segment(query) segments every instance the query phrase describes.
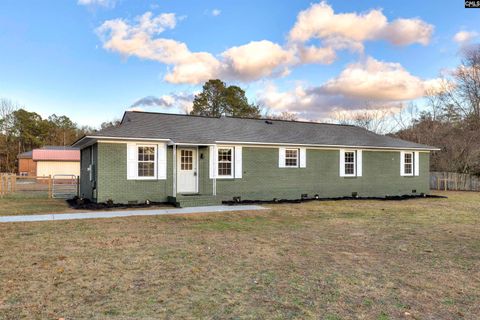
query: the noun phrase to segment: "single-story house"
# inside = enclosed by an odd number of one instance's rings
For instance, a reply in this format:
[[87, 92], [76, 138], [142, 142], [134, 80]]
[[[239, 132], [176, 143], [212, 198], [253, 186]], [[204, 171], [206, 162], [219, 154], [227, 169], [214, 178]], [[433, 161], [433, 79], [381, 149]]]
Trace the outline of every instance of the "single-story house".
[[[80, 152], [79, 148], [65, 146], [44, 146], [46, 147], [35, 149], [22, 153], [17, 156], [18, 160], [18, 174], [21, 176], [47, 176], [64, 175], [71, 175], [80, 176]], [[67, 178], [66, 176], [62, 178]]]
[[311, 197], [327, 198], [348, 196], [375, 197], [428, 194], [429, 190], [429, 153], [437, 148], [376, 134], [356, 126], [295, 121], [235, 118], [227, 116], [211, 117], [130, 111], [125, 113], [119, 126], [102, 130], [80, 139], [73, 145], [81, 149], [80, 196], [97, 202], [140, 203], [148, 201], [170, 201], [182, 206], [214, 204], [234, 199], [250, 200], [296, 199]]

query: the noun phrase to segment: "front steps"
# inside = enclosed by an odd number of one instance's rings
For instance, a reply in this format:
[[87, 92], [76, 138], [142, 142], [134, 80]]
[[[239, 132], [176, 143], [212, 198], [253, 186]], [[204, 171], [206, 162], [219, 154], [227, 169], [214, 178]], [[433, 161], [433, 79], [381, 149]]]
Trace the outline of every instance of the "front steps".
[[192, 194], [194, 195], [183, 195], [179, 194], [175, 197], [169, 196], [168, 198], [168, 202], [173, 204], [177, 207], [182, 208], [186, 207], [207, 206], [221, 205], [222, 201], [217, 198], [216, 196], [210, 195]]

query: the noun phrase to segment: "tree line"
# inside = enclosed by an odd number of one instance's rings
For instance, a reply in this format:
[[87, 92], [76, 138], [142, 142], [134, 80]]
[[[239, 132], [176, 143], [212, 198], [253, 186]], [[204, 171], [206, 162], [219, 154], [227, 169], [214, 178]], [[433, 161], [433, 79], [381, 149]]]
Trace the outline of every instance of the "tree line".
[[[86, 126], [79, 126], [66, 116], [59, 116], [54, 114], [44, 118], [37, 113], [28, 111], [23, 107], [8, 99], [2, 98], [0, 100], [0, 172], [15, 172], [17, 167], [17, 156], [21, 153], [45, 146], [69, 146], [75, 141], [84, 135], [88, 134], [96, 130], [94, 127]], [[117, 122], [106, 122], [101, 125], [102, 128], [114, 125]]]
[[400, 112], [392, 113], [387, 109], [373, 109], [369, 110], [368, 106], [362, 111], [355, 113], [337, 115], [337, 120], [341, 123], [353, 124], [371, 130], [406, 140], [437, 147], [442, 150], [431, 154], [431, 163], [430, 167], [432, 171], [445, 171], [480, 175], [480, 45], [476, 44], [465, 48], [461, 52], [461, 60], [458, 66], [446, 74], [442, 76], [439, 87], [429, 91], [426, 96], [425, 105], [421, 108], [413, 104], [406, 106], [399, 106]]

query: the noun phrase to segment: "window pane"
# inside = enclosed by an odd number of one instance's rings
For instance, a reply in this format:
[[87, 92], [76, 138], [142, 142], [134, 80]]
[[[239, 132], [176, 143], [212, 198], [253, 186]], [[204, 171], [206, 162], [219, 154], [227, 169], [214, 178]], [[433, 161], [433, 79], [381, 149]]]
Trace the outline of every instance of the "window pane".
[[412, 164], [406, 163], [405, 166], [405, 173], [408, 174], [412, 174], [413, 170], [412, 172]]
[[231, 174], [231, 163], [219, 163], [218, 166], [218, 174], [221, 176], [230, 176]]
[[413, 158], [412, 155], [413, 154], [407, 153], [405, 155], [405, 163], [412, 163]]
[[230, 148], [220, 148], [222, 149], [218, 149], [218, 175], [221, 176], [231, 176], [232, 174], [232, 149]]
[[413, 172], [413, 154], [411, 153], [405, 153], [404, 156], [404, 170], [405, 174], [412, 174]]
[[354, 175], [355, 173], [355, 152], [345, 152], [344, 158], [345, 162], [345, 174], [348, 175]]
[[193, 170], [193, 151], [191, 150], [181, 150], [181, 170]]
[[286, 149], [285, 152], [285, 166], [290, 167], [294, 167], [298, 166], [298, 149]]
[[286, 152], [286, 157], [289, 158], [296, 158], [297, 156], [297, 151], [299, 150], [293, 149], [295, 150], [291, 149], [287, 149]]
[[138, 147], [138, 176], [141, 177], [154, 177], [155, 175], [155, 147], [151, 147], [142, 146]]
[[297, 166], [297, 159], [293, 158], [295, 159], [291, 159], [287, 158], [286, 161], [286, 166]]
[[349, 174], [353, 175], [354, 173], [354, 164], [350, 163], [346, 163], [345, 166], [345, 174]]
[[139, 162], [138, 165], [138, 176], [143, 177], [153, 177], [154, 175], [154, 163], [152, 162]]
[[345, 152], [345, 163], [354, 163], [354, 152]]
[[218, 149], [218, 161], [231, 161], [232, 153], [232, 149]]

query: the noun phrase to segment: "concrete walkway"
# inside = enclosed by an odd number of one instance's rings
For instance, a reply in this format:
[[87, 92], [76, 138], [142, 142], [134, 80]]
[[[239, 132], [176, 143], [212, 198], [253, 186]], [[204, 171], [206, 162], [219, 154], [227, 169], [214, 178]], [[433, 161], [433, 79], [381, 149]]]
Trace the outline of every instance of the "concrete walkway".
[[184, 214], [203, 213], [226, 212], [240, 211], [263, 210], [267, 208], [256, 205], [247, 205], [227, 206], [222, 205], [218, 206], [212, 206], [165, 209], [143, 210], [102, 211], [96, 212], [73, 213], [53, 214], [30, 215], [8, 216], [0, 216], [0, 223], [15, 222], [53, 221], [58, 220], [94, 219], [99, 218], [113, 218], [118, 217], [141, 216], [164, 215]]

